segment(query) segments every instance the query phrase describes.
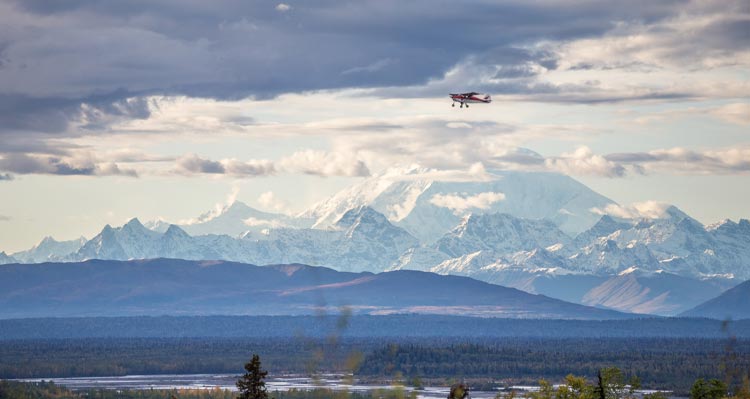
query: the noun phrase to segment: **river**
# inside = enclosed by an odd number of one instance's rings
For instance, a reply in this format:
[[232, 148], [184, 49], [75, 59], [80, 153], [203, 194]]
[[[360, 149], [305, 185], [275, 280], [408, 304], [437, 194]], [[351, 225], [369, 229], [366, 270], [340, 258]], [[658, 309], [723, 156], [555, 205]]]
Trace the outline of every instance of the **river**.
[[[26, 379], [22, 381], [52, 381], [57, 384], [76, 390], [90, 388], [113, 389], [209, 389], [216, 388], [236, 390], [235, 383], [239, 376], [232, 374], [192, 374], [188, 375], [137, 375], [102, 377], [48, 378], [38, 379]], [[266, 378], [266, 385], [269, 392], [278, 391], [286, 391], [292, 389], [303, 389], [326, 388], [334, 390], [367, 391], [394, 388], [390, 385], [350, 384], [345, 381], [341, 375], [322, 375], [315, 379], [304, 376], [289, 375], [275, 378]], [[427, 387], [417, 391], [418, 399], [444, 399], [448, 396], [449, 388], [445, 387]], [[475, 399], [494, 398], [497, 392], [472, 391], [471, 396]], [[407, 391], [413, 391], [412, 387], [403, 387]]]

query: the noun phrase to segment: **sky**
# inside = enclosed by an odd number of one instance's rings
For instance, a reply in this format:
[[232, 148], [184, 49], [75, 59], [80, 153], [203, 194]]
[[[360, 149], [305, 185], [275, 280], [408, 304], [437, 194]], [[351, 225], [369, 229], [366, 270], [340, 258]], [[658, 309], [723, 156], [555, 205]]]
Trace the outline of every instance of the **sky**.
[[[703, 223], [750, 217], [750, 2], [745, 0], [612, 2], [547, 0], [489, 1], [195, 1], [0, 0], [0, 251], [13, 252], [29, 248], [48, 235], [62, 240], [94, 235], [106, 224], [119, 225], [130, 219], [185, 221], [228, 201], [240, 200], [262, 210], [294, 214], [346, 187], [393, 166], [417, 164], [440, 171], [468, 171], [475, 167], [566, 173], [622, 205], [656, 202], [674, 204]], [[448, 93], [474, 91], [492, 94], [493, 103], [451, 108]]]

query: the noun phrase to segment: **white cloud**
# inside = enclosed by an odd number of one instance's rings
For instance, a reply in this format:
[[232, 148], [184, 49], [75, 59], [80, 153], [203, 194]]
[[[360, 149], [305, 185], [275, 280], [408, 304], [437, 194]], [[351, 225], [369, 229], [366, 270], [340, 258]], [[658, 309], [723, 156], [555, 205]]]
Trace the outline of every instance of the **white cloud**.
[[687, 71], [691, 71], [750, 63], [750, 54], [747, 47], [736, 41], [740, 40], [732, 30], [746, 29], [747, 15], [741, 1], [726, 1], [723, 7], [717, 7], [711, 2], [693, 1], [681, 6], [681, 12], [672, 17], [649, 24], [641, 22], [618, 22], [614, 29], [603, 36], [572, 41], [561, 46], [559, 52], [562, 69], [584, 66], [597, 69], [623, 69], [652, 71], [665, 68], [672, 68]]
[[287, 214], [291, 213], [290, 212], [290, 205], [285, 201], [277, 196], [271, 191], [263, 192], [257, 199], [259, 205], [265, 209], [275, 212]]
[[713, 115], [727, 122], [746, 126], [750, 126], [750, 103], [733, 103], [715, 109], [711, 111]]
[[293, 8], [289, 5], [284, 3], [279, 3], [275, 8], [277, 11], [282, 12], [287, 12], [291, 10]]
[[621, 177], [625, 175], [626, 170], [622, 165], [608, 160], [603, 156], [594, 154], [590, 148], [582, 146], [572, 153], [564, 153], [560, 156], [547, 158], [544, 163], [547, 168], [556, 171], [571, 175], [588, 175], [612, 177]]
[[[481, 162], [478, 162], [473, 164], [466, 169], [444, 169], [422, 168], [415, 164], [411, 168], [417, 170], [413, 173], [403, 174], [399, 173], [392, 176], [387, 176], [387, 179], [403, 181], [408, 180], [424, 180], [450, 182], [484, 182], [496, 180], [501, 177], [489, 173]], [[397, 170], [402, 168], [396, 168]]]
[[461, 214], [471, 209], [479, 209], [484, 210], [489, 209], [494, 203], [505, 200], [505, 194], [498, 192], [484, 192], [469, 196], [465, 194], [454, 193], [450, 194], [436, 194], [430, 199], [430, 203], [436, 206], [451, 209], [457, 214]]
[[352, 177], [363, 176], [369, 176], [370, 172], [366, 164], [355, 156], [349, 153], [335, 152], [329, 152], [314, 150], [295, 151], [291, 156], [282, 158], [279, 162], [280, 167], [287, 171], [294, 173], [299, 173], [322, 176], [348, 176]]
[[472, 125], [466, 122], [450, 122], [446, 124], [446, 127], [453, 129], [471, 129]]
[[257, 227], [278, 228], [289, 227], [282, 222], [275, 220], [270, 220], [260, 219], [251, 217], [244, 220], [243, 221], [244, 224], [251, 227]]
[[677, 174], [698, 174], [702, 175], [717, 174], [744, 174], [750, 172], [750, 147], [739, 147], [719, 149], [693, 150], [680, 147], [665, 149], [660, 149], [639, 153], [619, 153], [606, 155], [607, 159], [638, 170], [643, 173], [651, 173], [655, 172]]
[[603, 208], [592, 208], [591, 211], [597, 214], [604, 215], [609, 215], [621, 218], [630, 219], [641, 219], [639, 218], [656, 219], [666, 217], [666, 211], [671, 205], [666, 203], [655, 201], [646, 201], [644, 202], [637, 202], [630, 205], [624, 206], [616, 204], [610, 204]]

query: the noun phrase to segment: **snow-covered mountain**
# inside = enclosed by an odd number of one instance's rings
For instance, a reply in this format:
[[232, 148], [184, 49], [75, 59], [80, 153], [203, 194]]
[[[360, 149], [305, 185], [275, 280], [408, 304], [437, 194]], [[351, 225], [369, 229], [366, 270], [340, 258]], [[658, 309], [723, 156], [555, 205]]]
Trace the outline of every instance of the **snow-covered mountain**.
[[144, 227], [137, 218], [133, 218], [123, 226], [116, 228], [106, 225], [101, 232], [82, 246], [70, 260], [85, 259], [112, 259], [116, 260], [141, 259], [157, 257], [158, 249], [157, 241], [162, 235]]
[[436, 249], [450, 256], [458, 256], [482, 250], [489, 250], [503, 254], [508, 254], [556, 245], [561, 248], [567, 247], [571, 240], [567, 235], [558, 229], [554, 223], [544, 220], [521, 219], [507, 214], [496, 214], [470, 215], [466, 217], [453, 229], [436, 242]]
[[192, 236], [176, 225], [171, 225], [162, 233], [148, 229], [140, 223], [138, 219], [133, 219], [121, 227], [114, 228], [108, 225], [103, 230], [74, 253], [69, 255], [65, 260], [76, 261], [91, 259], [126, 260], [132, 259], [173, 258], [192, 260], [226, 260], [257, 264], [299, 263], [313, 265], [326, 265], [344, 271], [385, 271], [408, 249], [418, 245], [418, 241], [404, 230], [391, 224], [385, 217], [368, 207], [361, 207], [347, 211], [331, 230], [279, 228], [258, 233], [247, 232], [239, 237], [211, 234]]
[[12, 256], [20, 262], [25, 263], [37, 263], [57, 261], [64, 259], [67, 255], [80, 249], [87, 241], [83, 236], [76, 240], [62, 241], [57, 241], [53, 238], [48, 236], [43, 239], [40, 243], [28, 250], [14, 253]]
[[[205, 213], [195, 219], [175, 224], [190, 235], [225, 234], [223, 235], [237, 236], [248, 231], [257, 233], [267, 229], [285, 228], [292, 227], [299, 228], [310, 227], [314, 221], [303, 218], [296, 218], [281, 214], [265, 212], [255, 209], [239, 201], [233, 201], [232, 203]], [[160, 220], [145, 222], [146, 228], [162, 233], [166, 231], [172, 223]]]
[[675, 314], [713, 294], [750, 277], [750, 222], [728, 220], [706, 227], [674, 206], [665, 208], [659, 217], [628, 219], [601, 214], [612, 202], [568, 177], [556, 174], [497, 171], [458, 181], [438, 181], [434, 170], [415, 167], [387, 171], [337, 194], [297, 217], [261, 212], [239, 202], [211, 211], [188, 223], [178, 225], [159, 222], [145, 227], [136, 218], [121, 227], [107, 226], [89, 242], [58, 242], [48, 237], [30, 250], [0, 257], [0, 262], [80, 261], [93, 258], [119, 260], [165, 257], [193, 260], [228, 260], [262, 265], [297, 263], [326, 266], [343, 271], [379, 271], [409, 269], [465, 276], [566, 300], [627, 311]]
[[0, 252], [0, 265], [5, 264], [18, 263], [18, 260], [13, 257], [8, 255], [3, 251], [4, 252]]
[[461, 275], [575, 302], [641, 313], [677, 314], [733, 285], [731, 277], [749, 278], [750, 224], [742, 219], [739, 223], [728, 221], [705, 228], [673, 206], [663, 218], [651, 220], [617, 220], [605, 215], [595, 225], [572, 240], [548, 222], [520, 219], [505, 214], [470, 216], [433, 245], [413, 249], [404, 254], [394, 268], [426, 270], [442, 274]]
[[[416, 166], [389, 169], [335, 195], [311, 208], [299, 216], [316, 220], [315, 227], [329, 227], [348, 210], [363, 205], [369, 206], [386, 216], [391, 222], [405, 229], [424, 243], [433, 242], [455, 227], [467, 213], [482, 214], [505, 213], [524, 219], [544, 219], [552, 222], [561, 230], [573, 236], [584, 231], [594, 225], [600, 217], [591, 209], [605, 207], [613, 202], [567, 176], [553, 173], [537, 173], [506, 171], [491, 171], [477, 181], [438, 181], [433, 178], [435, 171]], [[485, 201], [481, 203], [473, 202], [477, 206], [471, 207], [472, 199], [479, 199], [484, 194]]]

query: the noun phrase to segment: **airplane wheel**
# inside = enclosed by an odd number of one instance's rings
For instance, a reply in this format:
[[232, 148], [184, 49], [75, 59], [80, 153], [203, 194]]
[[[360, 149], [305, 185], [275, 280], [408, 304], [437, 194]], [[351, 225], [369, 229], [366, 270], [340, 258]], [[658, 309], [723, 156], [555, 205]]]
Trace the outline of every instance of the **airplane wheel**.
[[455, 107], [455, 104], [450, 105], [453, 107]]
[[470, 105], [466, 104], [466, 108], [469, 108], [469, 106]]

